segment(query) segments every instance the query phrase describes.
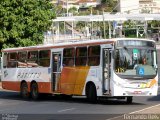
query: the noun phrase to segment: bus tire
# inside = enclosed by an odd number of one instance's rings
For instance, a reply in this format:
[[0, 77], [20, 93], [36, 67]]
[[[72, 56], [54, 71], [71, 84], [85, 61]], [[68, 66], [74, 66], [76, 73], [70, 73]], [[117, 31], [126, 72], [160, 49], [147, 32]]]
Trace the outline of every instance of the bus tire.
[[26, 82], [22, 82], [21, 85], [20, 90], [20, 94], [23, 99], [28, 99], [30, 95], [28, 91], [28, 86]]
[[87, 100], [91, 103], [96, 103], [97, 101], [97, 94], [96, 89], [94, 84], [90, 84], [87, 88], [86, 94], [87, 98]]
[[31, 84], [31, 96], [33, 100], [37, 100], [39, 97], [38, 87], [37, 82], [36, 84], [35, 82]]
[[128, 97], [127, 98], [127, 104], [131, 104], [133, 100], [133, 98], [134, 97], [130, 96]]

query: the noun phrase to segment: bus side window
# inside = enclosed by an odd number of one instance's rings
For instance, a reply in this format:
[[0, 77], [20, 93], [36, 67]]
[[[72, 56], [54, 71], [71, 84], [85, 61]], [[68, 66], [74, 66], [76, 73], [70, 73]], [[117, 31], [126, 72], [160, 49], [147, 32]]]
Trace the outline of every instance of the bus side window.
[[30, 51], [28, 52], [27, 65], [29, 67], [38, 67], [39, 66], [38, 63], [38, 51]]
[[49, 67], [50, 65], [50, 50], [42, 50], [40, 51], [39, 52], [39, 62], [38, 62], [40, 66], [45, 67]]
[[88, 65], [91, 66], [98, 66], [100, 63], [100, 46], [90, 46], [88, 49]]
[[76, 63], [75, 61], [76, 66], [86, 66], [87, 64], [87, 47], [77, 47], [76, 50]]
[[18, 52], [18, 57], [17, 61], [18, 65], [19, 68], [23, 68], [27, 67], [27, 52]]
[[16, 68], [17, 66], [17, 53], [10, 53], [7, 55], [7, 59], [8, 63], [7, 61], [7, 67], [10, 68]]
[[74, 66], [75, 50], [75, 48], [65, 48], [63, 51], [63, 66]]

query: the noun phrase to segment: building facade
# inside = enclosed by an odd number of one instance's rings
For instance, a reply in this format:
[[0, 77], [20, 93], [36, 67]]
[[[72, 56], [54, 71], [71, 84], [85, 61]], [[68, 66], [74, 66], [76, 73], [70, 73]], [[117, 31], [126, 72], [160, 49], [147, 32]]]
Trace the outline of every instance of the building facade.
[[160, 13], [160, 0], [131, 0], [133, 1], [129, 0], [118, 0], [117, 9], [118, 12], [123, 13]]
[[160, 0], [140, 0], [139, 3], [140, 4], [139, 7], [141, 13], [160, 13]]
[[68, 8], [75, 7], [78, 9], [81, 7], [91, 7], [89, 6], [95, 7], [101, 3], [101, 0], [52, 0], [51, 3], [56, 4], [61, 4], [63, 8], [67, 8], [68, 6]]
[[131, 0], [118, 0], [117, 11], [121, 13], [139, 13], [139, 9], [138, 11], [139, 7], [139, 0], [133, 0], [131, 3]]

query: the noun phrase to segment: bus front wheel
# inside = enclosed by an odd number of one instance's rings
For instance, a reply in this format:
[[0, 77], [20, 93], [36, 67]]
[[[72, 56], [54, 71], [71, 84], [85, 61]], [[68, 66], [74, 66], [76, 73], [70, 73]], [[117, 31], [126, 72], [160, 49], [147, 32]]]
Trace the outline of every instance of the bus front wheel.
[[20, 90], [20, 95], [21, 93], [22, 98], [26, 99], [30, 97], [29, 96], [28, 87], [26, 82], [22, 82]]
[[31, 96], [33, 100], [37, 100], [39, 97], [38, 87], [37, 83], [32, 83], [31, 88]]
[[94, 84], [89, 84], [91, 85], [87, 86], [86, 96], [87, 96], [88, 101], [92, 103], [96, 103], [97, 101], [97, 94], [96, 89]]

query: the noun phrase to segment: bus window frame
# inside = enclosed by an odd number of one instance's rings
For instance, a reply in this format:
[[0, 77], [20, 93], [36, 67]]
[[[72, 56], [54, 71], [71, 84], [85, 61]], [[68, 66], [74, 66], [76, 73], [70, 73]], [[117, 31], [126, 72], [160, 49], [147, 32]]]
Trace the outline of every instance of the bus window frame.
[[[73, 46], [73, 48], [65, 48], [63, 50], [63, 64], [64, 68], [66, 66], [75, 66], [75, 58], [76, 50]], [[70, 55], [72, 56], [66, 56], [65, 53], [66, 51], [64, 50], [69, 50], [73, 53]], [[66, 62], [67, 63], [64, 62], [65, 60], [69, 62], [68, 63]], [[72, 49], [72, 51], [71, 50]]]
[[[100, 65], [101, 51], [101, 46], [100, 45], [96, 45], [94, 46], [88, 46], [88, 63], [87, 62], [88, 66], [99, 66]], [[94, 48], [95, 47], [99, 47], [99, 51], [98, 55], [94, 55], [93, 52], [92, 50], [92, 52], [89, 50]], [[97, 60], [95, 61], [96, 60], [91, 61], [94, 63], [92, 64], [89, 63], [90, 62], [90, 58], [95, 58], [96, 56]], [[91, 55], [89, 54], [92, 53]], [[99, 60], [98, 61], [98, 59], [99, 59]]]
[[[51, 50], [49, 49], [45, 49], [47, 50], [39, 50], [38, 55], [38, 63], [40, 67], [50, 67], [51, 55]], [[42, 58], [44, 57], [40, 58], [41, 55], [40, 55], [42, 51], [48, 51], [48, 55], [47, 56], [49, 57]], [[45, 61], [45, 63], [49, 63], [47, 64], [49, 65], [45, 64], [47, 65], [42, 65], [40, 61], [42, 60], [43, 61], [42, 64], [44, 61], [45, 60], [50, 60], [47, 62]]]
[[[78, 47], [76, 48], [75, 61], [75, 66], [87, 66], [88, 64], [88, 46], [84, 46], [82, 47]], [[85, 56], [80, 55], [79, 56], [80, 52], [79, 53], [76, 51], [82, 49], [83, 48], [86, 48], [86, 52]], [[80, 64], [77, 64], [77, 61], [79, 60], [82, 59], [79, 63]], [[86, 61], [84, 65], [83, 62], [85, 61]], [[86, 60], [83, 60], [84, 57]], [[82, 63], [81, 65], [80, 63], [81, 61]], [[79, 57], [81, 59], [78, 59]], [[78, 54], [77, 56], [77, 52]]]
[[[18, 55], [17, 52], [10, 52], [8, 53], [7, 54], [7, 68], [17, 68], [17, 59]], [[10, 55], [12, 54], [15, 53], [16, 54], [16, 58], [12, 60]], [[13, 65], [13, 66], [12, 67], [12, 65]]]
[[[17, 67], [20, 68], [26, 68], [27, 66], [27, 62], [28, 52], [26, 51], [19, 51], [17, 54]], [[23, 53], [21, 56], [19, 55], [22, 53]], [[22, 56], [24, 57], [25, 58], [22, 58]], [[24, 56], [22, 55], [25, 55], [25, 57]]]
[[[39, 67], [39, 51], [37, 50], [31, 50], [33, 51], [28, 51], [28, 52], [27, 55], [28, 53], [27, 60], [27, 67]], [[29, 57], [31, 56], [33, 52], [36, 52], [36, 56], [38, 56], [33, 58], [35, 59]], [[30, 54], [30, 55], [29, 56], [29, 54]], [[33, 62], [34, 61], [36, 62]]]

